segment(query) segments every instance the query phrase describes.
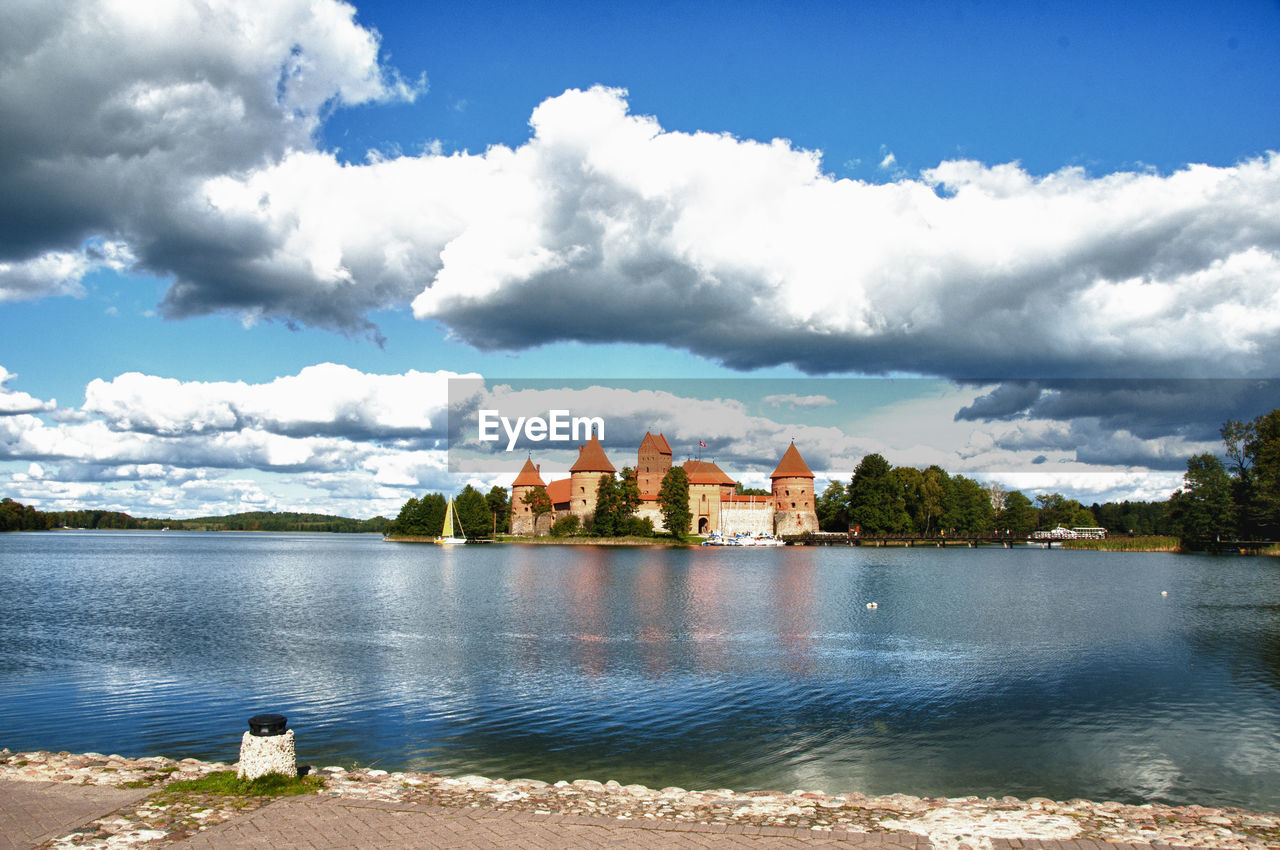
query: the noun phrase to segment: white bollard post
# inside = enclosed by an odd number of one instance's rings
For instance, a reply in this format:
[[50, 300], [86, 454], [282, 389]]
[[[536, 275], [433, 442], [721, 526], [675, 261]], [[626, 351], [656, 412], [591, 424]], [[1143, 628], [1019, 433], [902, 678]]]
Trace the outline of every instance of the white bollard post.
[[277, 773], [293, 778], [298, 776], [296, 761], [294, 734], [292, 730], [286, 730], [287, 717], [277, 714], [261, 714], [249, 718], [249, 730], [243, 734], [237, 774], [239, 778], [252, 780], [270, 773]]

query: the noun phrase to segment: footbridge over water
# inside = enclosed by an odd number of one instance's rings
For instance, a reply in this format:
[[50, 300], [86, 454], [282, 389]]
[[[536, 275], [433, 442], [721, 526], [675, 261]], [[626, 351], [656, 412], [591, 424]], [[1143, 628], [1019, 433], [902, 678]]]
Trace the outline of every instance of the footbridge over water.
[[1035, 537], [1031, 535], [997, 534], [961, 535], [865, 535], [853, 533], [818, 532], [803, 535], [789, 535], [782, 538], [788, 543], [794, 545], [885, 547], [962, 547], [973, 548], [980, 545], [999, 545], [1005, 548], [1028, 545], [1038, 548], [1050, 548], [1055, 544], [1060, 545], [1068, 540], [1061, 538]]

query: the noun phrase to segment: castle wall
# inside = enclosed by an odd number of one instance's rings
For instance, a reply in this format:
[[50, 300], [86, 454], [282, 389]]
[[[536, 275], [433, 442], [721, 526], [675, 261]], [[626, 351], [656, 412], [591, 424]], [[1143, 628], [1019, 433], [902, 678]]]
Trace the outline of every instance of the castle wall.
[[648, 518], [652, 522], [654, 530], [658, 532], [666, 532], [664, 520], [657, 501], [642, 501], [635, 514], [640, 519]]
[[753, 504], [722, 504], [720, 508], [720, 532], [726, 536], [741, 534], [761, 535], [774, 533], [774, 513], [772, 504], [768, 500]]

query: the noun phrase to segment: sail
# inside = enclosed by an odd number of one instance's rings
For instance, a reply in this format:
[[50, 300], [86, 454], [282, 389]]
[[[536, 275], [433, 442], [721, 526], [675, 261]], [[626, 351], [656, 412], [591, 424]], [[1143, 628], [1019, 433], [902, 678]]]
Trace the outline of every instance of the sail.
[[452, 498], [450, 498], [447, 504], [443, 527], [441, 537], [446, 538], [450, 538], [454, 536], [454, 528], [453, 519], [455, 510]]

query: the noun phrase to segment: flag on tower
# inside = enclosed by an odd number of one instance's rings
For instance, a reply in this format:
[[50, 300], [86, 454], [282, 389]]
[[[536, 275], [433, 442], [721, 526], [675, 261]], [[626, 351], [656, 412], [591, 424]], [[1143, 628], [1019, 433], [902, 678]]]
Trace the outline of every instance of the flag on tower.
[[707, 447], [707, 444], [701, 440], [699, 440], [699, 447]]

